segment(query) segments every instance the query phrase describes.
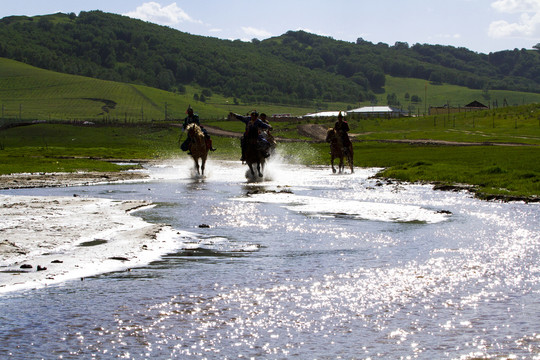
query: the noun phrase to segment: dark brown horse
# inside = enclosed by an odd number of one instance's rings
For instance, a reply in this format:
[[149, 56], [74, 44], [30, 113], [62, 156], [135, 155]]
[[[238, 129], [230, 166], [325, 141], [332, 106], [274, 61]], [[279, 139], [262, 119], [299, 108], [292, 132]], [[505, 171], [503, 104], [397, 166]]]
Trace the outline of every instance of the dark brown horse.
[[339, 158], [339, 164], [338, 168], [340, 173], [342, 173], [344, 169], [344, 158], [346, 158], [351, 170], [351, 173], [354, 173], [353, 166], [353, 149], [352, 144], [347, 147], [344, 146], [342, 137], [333, 128], [329, 128], [327, 132], [326, 141], [330, 143], [331, 164], [333, 173], [336, 173], [336, 169], [334, 167], [334, 159]]
[[245, 160], [250, 170], [252, 177], [255, 177], [254, 164], [256, 164], [257, 171], [259, 177], [263, 177], [263, 173], [265, 164], [265, 153], [260, 147], [258, 143], [258, 139], [255, 137], [249, 137], [245, 139]]
[[[204, 134], [201, 129], [197, 124], [193, 123], [186, 126], [187, 135], [190, 139], [190, 143], [189, 150], [191, 151], [191, 155], [194, 161], [196, 170], [198, 175], [204, 175], [205, 165], [207, 158], [208, 152], [209, 150], [207, 146], [206, 141]], [[201, 164], [199, 167], [199, 159], [201, 159]]]

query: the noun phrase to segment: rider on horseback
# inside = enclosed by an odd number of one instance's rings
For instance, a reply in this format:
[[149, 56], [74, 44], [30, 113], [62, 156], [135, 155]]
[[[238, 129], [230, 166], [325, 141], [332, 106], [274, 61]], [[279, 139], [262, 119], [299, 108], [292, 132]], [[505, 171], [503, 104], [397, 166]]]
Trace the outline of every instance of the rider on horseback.
[[349, 138], [348, 133], [350, 130], [349, 126], [347, 122], [343, 120], [343, 116], [341, 112], [339, 112], [338, 117], [338, 121], [334, 124], [334, 129], [341, 138], [342, 140], [344, 150], [347, 152], [352, 144]]
[[[185, 131], [187, 126], [192, 123], [197, 124], [201, 129], [205, 136], [207, 148], [211, 151], [217, 150], [212, 146], [212, 140], [206, 129], [200, 125], [200, 120], [198, 115], [194, 114], [193, 110], [189, 104], [189, 106], [186, 112], [188, 116], [184, 119], [183, 126], [183, 130]], [[185, 151], [189, 150], [191, 140], [189, 136], [187, 136], [186, 140], [182, 143], [181, 148], [184, 152]]]
[[252, 111], [250, 116], [242, 116], [231, 112], [229, 115], [234, 116], [239, 120], [246, 124], [245, 132], [241, 139], [241, 144], [242, 156], [241, 161], [245, 161], [245, 153], [246, 143], [248, 139], [255, 139], [261, 146], [264, 152], [266, 157], [270, 156], [268, 149], [270, 148], [271, 144], [260, 134], [259, 130], [272, 130], [272, 126], [258, 118], [259, 114], [255, 111]]

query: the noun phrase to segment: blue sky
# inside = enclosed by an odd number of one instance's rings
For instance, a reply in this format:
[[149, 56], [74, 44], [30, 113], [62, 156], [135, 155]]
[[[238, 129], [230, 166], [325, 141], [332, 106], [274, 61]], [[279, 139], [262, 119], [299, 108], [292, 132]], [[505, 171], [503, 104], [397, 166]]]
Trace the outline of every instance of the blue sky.
[[231, 0], [227, 1], [211, 0], [157, 0], [153, 1], [137, 0], [97, 0], [89, 1], [67, 0], [16, 0], [2, 2], [0, 9], [0, 18], [12, 15], [42, 15], [60, 12], [66, 13], [95, 10], [121, 14], [174, 28], [188, 33], [225, 39], [239, 39], [247, 41], [256, 38], [261, 40], [274, 36], [278, 36], [290, 30], [302, 30], [351, 42], [360, 37], [374, 43], [382, 42], [391, 45], [398, 41], [413, 44], [418, 43], [449, 45], [466, 48], [483, 53], [524, 48], [529, 49], [540, 42], [540, 0], [321, 0]]

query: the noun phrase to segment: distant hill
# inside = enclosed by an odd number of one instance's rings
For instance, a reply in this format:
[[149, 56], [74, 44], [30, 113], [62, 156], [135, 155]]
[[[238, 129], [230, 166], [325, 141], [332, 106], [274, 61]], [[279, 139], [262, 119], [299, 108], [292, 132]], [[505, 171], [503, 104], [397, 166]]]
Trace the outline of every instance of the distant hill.
[[[447, 83], [484, 91], [505, 90], [540, 93], [540, 51], [526, 49], [483, 54], [476, 53], [466, 49], [446, 46], [399, 43], [393, 45], [375, 44], [359, 39], [354, 44], [300, 31], [290, 31], [280, 36], [261, 41], [255, 39], [251, 42], [233, 41], [192, 35], [169, 28], [118, 15], [95, 11], [72, 14], [57, 14], [33, 17], [13, 16], [0, 19], [0, 56], [58, 72], [149, 86], [168, 91], [185, 92], [187, 86], [194, 85], [206, 89], [207, 96], [214, 92], [229, 98], [236, 98], [246, 102], [262, 102], [314, 107], [321, 102], [359, 103], [372, 100], [385, 91], [386, 77], [420, 79], [431, 84]], [[395, 100], [388, 97], [389, 103]]]
[[[0, 58], [0, 97], [1, 109], [0, 126], [18, 120], [102, 121], [120, 123], [130, 123], [142, 121], [182, 119], [186, 116], [185, 110], [192, 101], [184, 96], [145, 86], [97, 79], [74, 75], [64, 74], [38, 68], [9, 59]], [[198, 103], [194, 104], [196, 111], [207, 116], [226, 116], [225, 110], [217, 108], [211, 104]]]

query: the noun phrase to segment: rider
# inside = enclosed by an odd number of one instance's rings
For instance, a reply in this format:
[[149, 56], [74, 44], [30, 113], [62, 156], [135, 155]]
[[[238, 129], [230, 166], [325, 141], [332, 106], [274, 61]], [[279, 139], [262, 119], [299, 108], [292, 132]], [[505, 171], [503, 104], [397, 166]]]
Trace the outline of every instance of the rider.
[[348, 133], [350, 130], [349, 126], [347, 122], [343, 120], [343, 116], [341, 112], [341, 110], [338, 115], [338, 121], [334, 124], [334, 129], [340, 137], [341, 136], [342, 141], [345, 151], [349, 151], [348, 150], [352, 144], [349, 138]]
[[232, 113], [232, 112], [228, 115], [234, 116], [239, 120], [245, 123], [246, 125], [244, 134], [241, 138], [241, 146], [242, 154], [241, 161], [245, 161], [245, 150], [246, 140], [249, 138], [255, 138], [261, 144], [264, 151], [265, 158], [269, 156], [268, 150], [270, 146], [269, 142], [259, 133], [259, 129], [266, 130], [271, 130], [272, 126], [258, 118], [259, 114], [255, 110], [251, 112], [250, 116], [244, 116]]
[[[264, 130], [260, 132], [263, 138], [268, 142], [270, 147], [275, 147], [277, 144], [272, 134], [267, 131]], [[261, 113], [259, 117], [264, 123], [270, 125], [270, 124], [265, 113]]]
[[[194, 114], [193, 110], [189, 104], [187, 111], [186, 112], [188, 116], [184, 120], [183, 124], [183, 128], [184, 132], [186, 128], [189, 124], [196, 123], [201, 129], [205, 136], [206, 143], [207, 147], [211, 152], [216, 150], [212, 145], [212, 140], [206, 129], [200, 125], [200, 120], [198, 115]], [[187, 151], [189, 149], [191, 140], [188, 135], [186, 139], [181, 146], [182, 151]]]

